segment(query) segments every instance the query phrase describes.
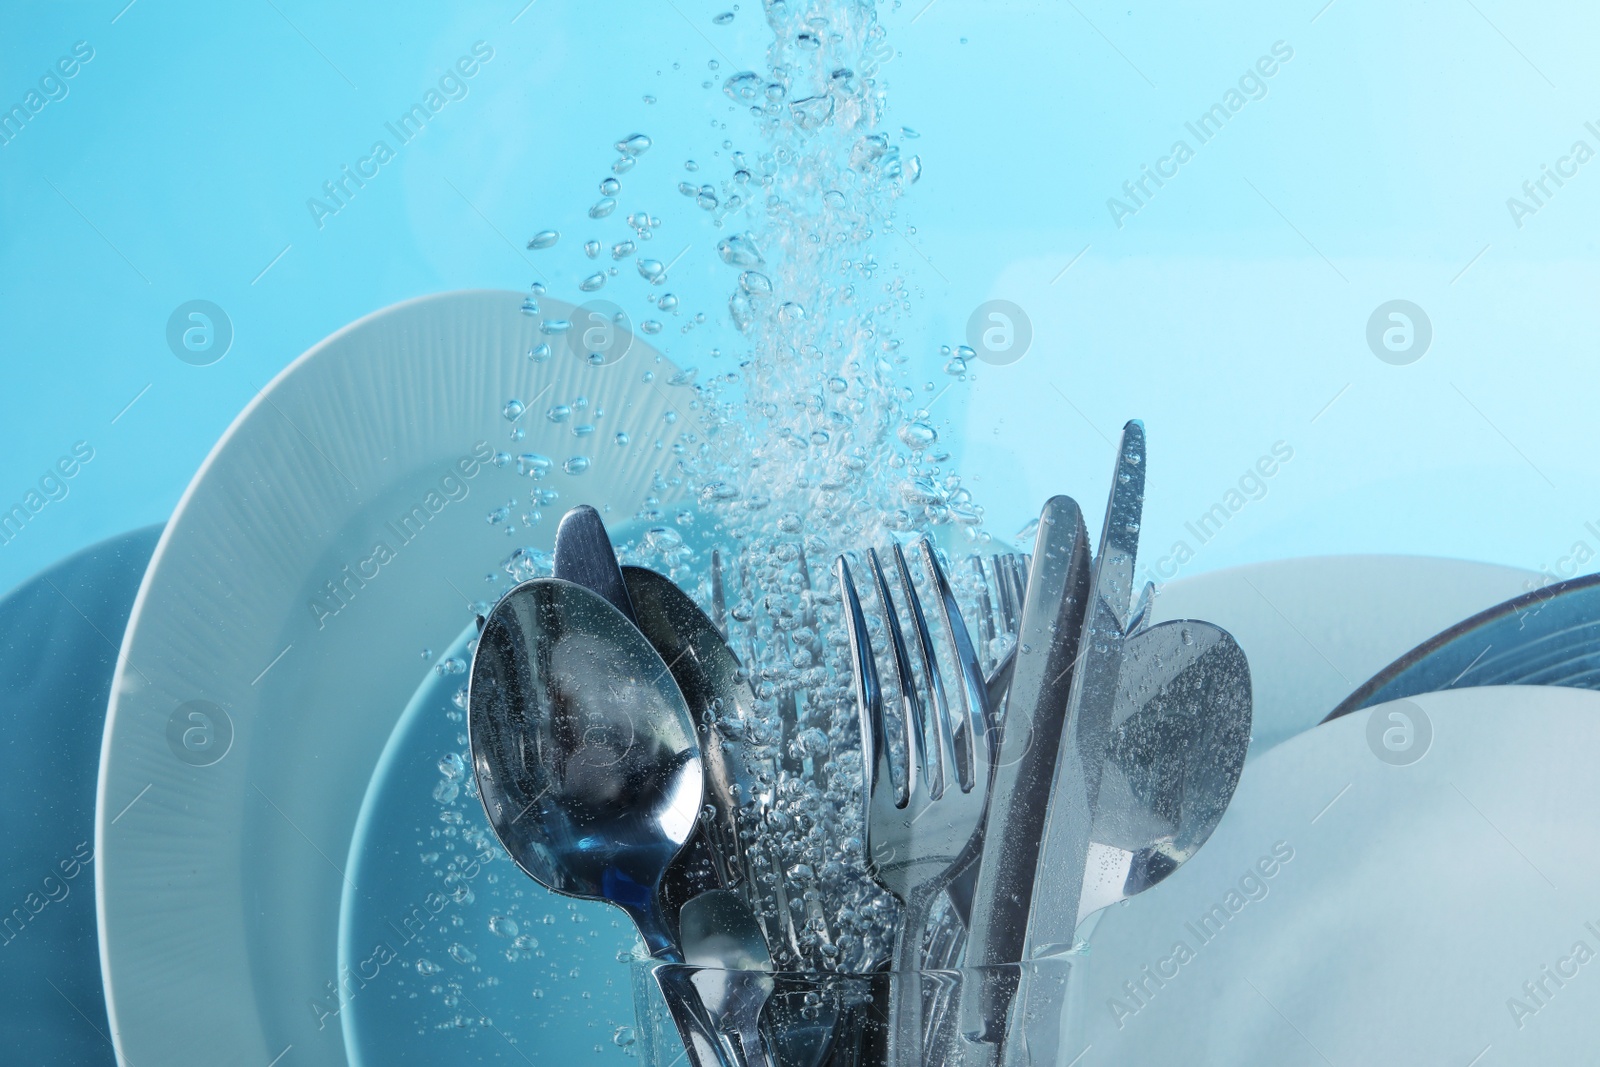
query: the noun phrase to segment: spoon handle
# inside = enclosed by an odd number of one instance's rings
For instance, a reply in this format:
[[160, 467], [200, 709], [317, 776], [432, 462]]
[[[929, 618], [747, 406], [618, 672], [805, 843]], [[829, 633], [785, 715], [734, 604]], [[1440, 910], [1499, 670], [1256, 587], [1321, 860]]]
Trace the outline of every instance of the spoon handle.
[[631, 622], [637, 625], [637, 617], [613, 547], [599, 513], [590, 505], [579, 505], [566, 513], [559, 524], [555, 538], [553, 571], [555, 576], [582, 585], [601, 596], [615, 607]]
[[690, 1067], [744, 1067], [731, 1057], [719, 1038], [716, 1028], [691, 980], [690, 972], [681, 965], [671, 963], [654, 968], [654, 975], [663, 999], [683, 1042]]
[[773, 1062], [764, 1045], [758, 1026], [753, 1022], [741, 1027], [736, 1036], [744, 1062], [744, 1067], [773, 1067]]

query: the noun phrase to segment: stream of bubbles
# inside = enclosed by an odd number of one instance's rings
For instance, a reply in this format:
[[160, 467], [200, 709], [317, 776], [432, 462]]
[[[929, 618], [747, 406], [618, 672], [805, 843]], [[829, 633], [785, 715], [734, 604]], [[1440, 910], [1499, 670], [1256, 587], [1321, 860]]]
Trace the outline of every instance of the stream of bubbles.
[[[738, 335], [735, 359], [712, 350], [718, 370], [701, 376], [688, 359], [666, 382], [645, 370], [644, 381], [671, 391], [696, 424], [656, 478], [638, 536], [618, 541], [623, 560], [662, 570], [713, 611], [711, 546], [716, 545], [729, 642], [749, 673], [758, 712], [754, 724], [723, 718], [710, 726], [737, 734], [764, 791], [759, 816], [742, 827], [765, 912], [789, 909], [798, 930], [798, 950], [779, 948], [780, 969], [867, 971], [887, 959], [899, 906], [866, 874], [858, 716], [833, 564], [837, 556], [932, 534], [945, 544], [976, 552], [989, 542], [981, 512], [954, 469], [927, 410], [943, 391], [914, 378], [914, 343], [901, 336], [915, 311], [911, 287], [894, 264], [916, 232], [897, 219], [896, 205], [922, 174], [921, 160], [908, 150], [914, 131], [888, 125], [888, 88], [881, 66], [893, 53], [872, 0], [766, 0], [762, 10], [771, 35], [761, 70], [727, 71], [708, 63], [745, 130], [716, 154], [729, 171], [712, 182], [678, 184], [719, 232], [714, 248], [727, 276], [727, 302], [709, 313], [728, 318]], [[615, 243], [587, 240], [584, 254], [610, 265], [572, 280], [579, 293], [595, 293], [612, 283], [645, 285], [650, 313], [638, 331], [653, 336], [677, 319], [686, 338], [708, 320], [665, 289], [669, 267], [649, 251], [661, 220], [644, 211], [626, 215]], [[637, 132], [624, 138], [588, 218], [613, 227], [618, 197], [652, 138]], [[504, 568], [512, 582], [551, 573], [549, 554], [529, 548], [513, 553]], [[473, 786], [458, 757], [442, 764], [447, 808], [471, 802]], [[949, 387], [970, 378], [971, 348], [949, 345], [938, 352]], [[520, 522], [531, 527], [560, 494], [535, 487]], [[964, 606], [975, 604], [980, 579], [968, 568], [949, 568]], [[544, 324], [547, 337], [528, 354], [540, 363], [569, 341]], [[541, 482], [556, 461], [524, 454], [514, 462]], [[668, 525], [658, 498], [686, 494], [693, 502]], [[558, 246], [561, 234], [544, 229], [528, 242], [534, 252]], [[488, 517], [515, 530], [518, 508], [510, 501]], [[575, 400], [552, 408], [548, 418], [585, 419]], [[875, 648], [885, 649], [880, 605], [871, 622]], [[536, 315], [547, 287], [535, 284], [524, 310]], [[524, 406], [513, 399], [503, 414], [516, 425]], [[997, 644], [983, 649], [988, 664], [1003, 650]], [[460, 672], [459, 658], [437, 668]]]
[[886, 957], [897, 907], [864, 872], [858, 716], [832, 566], [835, 557], [946, 524], [962, 527], [977, 541], [982, 515], [952, 470], [926, 411], [919, 410], [900, 328], [914, 308], [905, 279], [885, 265], [899, 249], [895, 205], [921, 174], [921, 162], [885, 131], [888, 92], [880, 64], [891, 53], [874, 5], [865, 2], [793, 3], [775, 0], [764, 7], [772, 37], [764, 71], [731, 72], [722, 90], [748, 116], [755, 147], [733, 153], [728, 198], [742, 201], [722, 222], [732, 231], [716, 244], [721, 261], [736, 275], [726, 310], [744, 345], [739, 373], [713, 376], [698, 388], [706, 435], [680, 468], [727, 555], [730, 641], [752, 674], [760, 720], [747, 746], [769, 792], [762, 822], [746, 840], [768, 912], [788, 906], [801, 927], [799, 959], [779, 959], [780, 966], [864, 970]]

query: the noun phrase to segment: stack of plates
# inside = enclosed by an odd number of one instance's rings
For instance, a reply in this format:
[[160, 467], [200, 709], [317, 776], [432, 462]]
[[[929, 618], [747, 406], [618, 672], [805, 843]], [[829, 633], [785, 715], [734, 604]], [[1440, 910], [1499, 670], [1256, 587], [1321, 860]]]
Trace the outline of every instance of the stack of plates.
[[[534, 486], [559, 492], [549, 511], [591, 500], [620, 520], [639, 512], [687, 420], [688, 391], [666, 385], [674, 370], [638, 340], [622, 360], [596, 367], [566, 351], [514, 293], [467, 292], [420, 299], [373, 315], [332, 336], [286, 369], [235, 421], [188, 489], [156, 549], [124, 641], [105, 733], [96, 835], [101, 952], [114, 1035], [125, 1063], [214, 1063], [219, 1049], [237, 1062], [267, 1064], [293, 1046], [295, 1064], [345, 1063], [339, 992], [352, 999], [337, 953], [341, 897], [362, 892], [347, 864], [360, 808], [389, 736], [425, 669], [422, 649], [445, 650], [471, 616], [469, 602], [496, 594], [483, 578], [522, 545], [549, 548], [555, 517], [513, 539], [485, 517], [508, 501], [519, 515]], [[536, 483], [490, 460], [498, 450], [553, 459], [552, 472]], [[545, 320], [572, 319], [572, 309], [544, 298]], [[410, 854], [441, 849], [404, 827]], [[547, 361], [530, 360], [529, 351], [546, 340], [557, 350]], [[528, 406], [514, 424], [501, 411], [511, 398]], [[566, 422], [545, 417], [555, 404], [574, 408]]]
[[[545, 337], [511, 292], [442, 294], [390, 309], [343, 330], [292, 365], [240, 416], [198, 474], [157, 546], [124, 640], [104, 735], [95, 841], [101, 952], [112, 1033], [125, 1063], [414, 1063], [559, 1060], [629, 1044], [626, 970], [612, 958], [633, 939], [616, 913], [550, 896], [498, 858], [471, 864], [475, 801], [449, 788], [465, 730], [452, 698], [465, 676], [437, 668], [468, 655], [470, 603], [497, 594], [483, 577], [524, 544], [548, 549], [556, 513], [587, 501], [618, 523], [638, 512], [687, 419], [688, 397], [667, 384], [673, 369], [639, 342], [622, 362], [596, 367], [561, 351], [542, 364], [526, 354]], [[1571, 845], [1599, 802], [1582, 771], [1600, 755], [1593, 694], [1533, 689], [1467, 691], [1416, 698], [1433, 726], [1429, 750], [1414, 764], [1379, 758], [1364, 713], [1306, 732], [1359, 683], [1432, 633], [1523, 590], [1526, 572], [1443, 560], [1351, 557], [1262, 564], [1170, 583], [1154, 618], [1204, 617], [1232, 631], [1250, 658], [1257, 705], [1252, 755], [1231, 811], [1201, 854], [1159, 888], [1101, 916], [1077, 977], [1070, 1029], [1088, 1062], [1469, 1062], [1488, 1044], [1496, 1055], [1571, 1063], [1576, 1021], [1595, 1006], [1580, 974], [1512, 1024], [1506, 1001], [1562, 963], [1585, 934], [1580, 904], [1600, 871]], [[511, 539], [485, 516], [510, 500], [520, 513], [534, 484], [560, 492], [542, 526]], [[555, 465], [538, 484], [486, 459], [499, 451], [540, 453]], [[512, 397], [527, 403], [525, 440], [512, 444], [501, 408]], [[588, 411], [556, 423], [544, 411], [582, 396]], [[591, 459], [582, 474], [561, 470], [572, 455]]]
[[1324, 1067], [1330, 1064], [1573, 1064], [1593, 1062], [1594, 1018], [1600, 1007], [1600, 856], [1588, 844], [1600, 819], [1600, 693], [1545, 687], [1490, 687], [1427, 694], [1347, 716], [1286, 741], [1247, 766], [1228, 814], [1202, 850], [1161, 886], [1103, 914], [1080, 967], [1069, 1024], [1082, 1064], [1166, 1063]]

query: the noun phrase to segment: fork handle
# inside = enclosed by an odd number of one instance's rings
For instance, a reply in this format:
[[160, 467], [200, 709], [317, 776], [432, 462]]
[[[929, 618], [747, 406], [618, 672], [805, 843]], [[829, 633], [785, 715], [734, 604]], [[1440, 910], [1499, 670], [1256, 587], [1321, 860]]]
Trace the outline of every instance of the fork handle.
[[943, 887], [939, 885], [924, 885], [908, 894], [896, 935], [892, 964], [888, 1057], [889, 1067], [921, 1067], [923, 1060], [923, 999], [921, 986], [922, 942], [933, 902]]

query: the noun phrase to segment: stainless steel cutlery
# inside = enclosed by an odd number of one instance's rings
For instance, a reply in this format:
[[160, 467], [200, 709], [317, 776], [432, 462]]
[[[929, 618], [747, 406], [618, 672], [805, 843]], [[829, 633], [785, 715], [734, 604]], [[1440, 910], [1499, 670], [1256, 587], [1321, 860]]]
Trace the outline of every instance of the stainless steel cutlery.
[[929, 542], [920, 542], [925, 567], [940, 596], [948, 636], [956, 651], [960, 709], [952, 708], [925, 615], [900, 546], [893, 547], [902, 594], [910, 614], [923, 671], [921, 693], [912, 670], [894, 600], [875, 551], [869, 550], [870, 566], [890, 641], [899, 716], [896, 748], [904, 754], [897, 774], [892, 764], [891, 726], [860, 601], [847, 561], [838, 560], [838, 577], [845, 599], [845, 623], [851, 646], [866, 772], [866, 863], [874, 878], [903, 904], [891, 967], [893, 985], [888, 1040], [890, 1063], [923, 1062], [922, 990], [920, 983], [923, 937], [933, 903], [977, 852], [992, 765], [987, 698], [967, 634]]
[[[840, 647], [859, 726], [860, 866], [899, 910], [881, 919], [894, 944], [883, 974], [864, 985], [826, 960], [810, 977], [781, 967], [813, 968], [833, 922], [822, 891], [838, 892], [840, 871], [785, 870], [766, 840], [779, 790], [844, 773], [834, 737], [824, 765], [803, 719], [812, 693], [775, 693], [778, 727], [763, 727], [749, 672], [732, 649], [759, 656], [755, 634], [734, 608], [747, 563], [712, 552], [706, 613], [664, 574], [620, 565], [599, 515], [587, 507], [568, 512], [556, 534], [555, 576], [518, 585], [485, 618], [472, 668], [468, 720], [475, 773], [490, 825], [524, 872], [555, 891], [612, 902], [629, 913], [657, 967], [657, 983], [692, 1063], [705, 1067], [818, 1067], [824, 1057], [838, 1065], [1047, 1062], [1066, 965], [1083, 918], [1160, 882], [1204, 843], [1229, 803], [1248, 745], [1251, 703], [1248, 664], [1229, 634], [1200, 621], [1149, 625], [1150, 589], [1134, 604], [1133, 579], [1144, 487], [1144, 428], [1131, 421], [1122, 434], [1101, 538], [1094, 557], [1078, 505], [1062, 495], [1045, 503], [1031, 553], [973, 558], [956, 586], [930, 540], [916, 543], [917, 578], [900, 543], [836, 559], [837, 596], [813, 588], [803, 553], [798, 559], [795, 631], [775, 635], [783, 652]], [[958, 606], [958, 587], [972, 604], [972, 628]]]
[[657, 890], [673, 858], [696, 829], [704, 791], [701, 752], [688, 707], [664, 662], [631, 622], [600, 596], [583, 587], [553, 577], [524, 584], [494, 607], [480, 636], [468, 693], [474, 770], [491, 826], [514, 860], [529, 876], [560, 893], [615, 903], [630, 915], [652, 955], [678, 954]]
[[[612, 903], [628, 913], [651, 955], [675, 962], [682, 958], [660, 891], [674, 857], [697, 830], [704, 789], [702, 758], [687, 703], [664, 662], [630, 619], [596, 592], [556, 577], [523, 583], [493, 608], [480, 633], [469, 685], [469, 731], [475, 776], [490, 826], [523, 872], [555, 892]], [[662, 990], [687, 1047], [714, 1053], [696, 1064], [720, 1064], [704, 1009], [680, 985], [663, 984]]]
[[1132, 896], [1164, 880], [1202, 846], [1224, 814], [1238, 781], [1249, 744], [1252, 702], [1249, 672], [1243, 652], [1229, 634], [1208, 623], [1174, 619], [1129, 635], [1124, 648], [1123, 680], [1114, 707], [1079, 902], [1077, 924], [1096, 911]]
[[[1050, 794], [1080, 643], [1080, 632], [1089, 586], [1088, 543], [1080, 510], [1069, 497], [1054, 497], [1044, 505], [1021, 613], [1014, 674], [1006, 698], [997, 766], [968, 922], [967, 959], [972, 967], [994, 967], [1022, 960], [1040, 839], [1053, 808], [1040, 800]], [[972, 1039], [993, 1043], [1003, 1036], [1004, 1007], [1009, 1003], [1003, 973], [991, 973], [986, 989], [963, 989], [963, 1029]]]
[[685, 964], [694, 968], [689, 977], [738, 1067], [769, 1067], [770, 1063], [759, 1029], [763, 1009], [774, 988], [771, 955], [762, 932], [744, 898], [729, 891], [712, 889], [695, 897], [685, 904], [679, 917]]

